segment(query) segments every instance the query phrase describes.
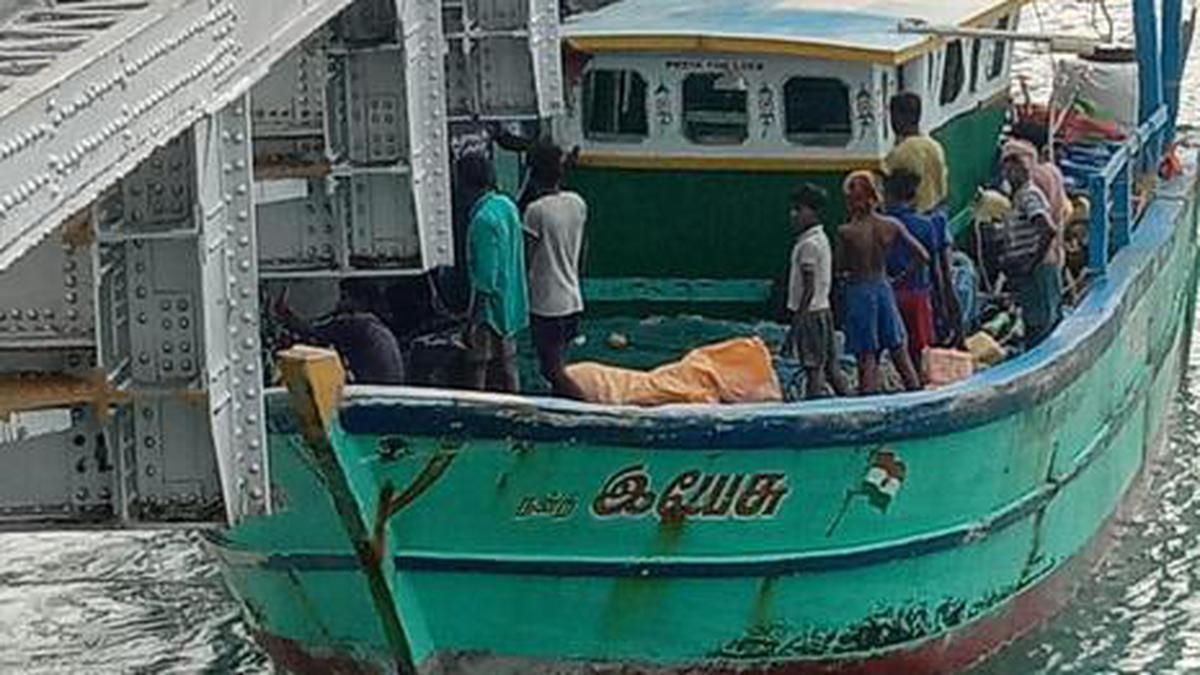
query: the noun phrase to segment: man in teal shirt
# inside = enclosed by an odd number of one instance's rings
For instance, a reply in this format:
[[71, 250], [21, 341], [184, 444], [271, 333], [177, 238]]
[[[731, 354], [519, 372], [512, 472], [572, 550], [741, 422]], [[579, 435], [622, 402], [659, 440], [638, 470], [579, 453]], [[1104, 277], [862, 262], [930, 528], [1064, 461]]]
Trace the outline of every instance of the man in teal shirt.
[[497, 191], [494, 167], [490, 159], [478, 153], [464, 155], [459, 161], [457, 169], [459, 185], [471, 206], [467, 236], [467, 265], [472, 294], [469, 324], [466, 336], [468, 385], [478, 390], [518, 392], [519, 384], [516, 363], [515, 335], [528, 326], [528, 299], [522, 223], [513, 200]]

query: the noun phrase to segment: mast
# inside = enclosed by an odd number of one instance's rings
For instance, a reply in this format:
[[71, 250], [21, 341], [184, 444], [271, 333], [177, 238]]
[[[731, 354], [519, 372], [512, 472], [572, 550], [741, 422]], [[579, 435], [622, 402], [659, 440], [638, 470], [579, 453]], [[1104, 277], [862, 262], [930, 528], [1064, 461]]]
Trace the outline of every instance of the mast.
[[1163, 102], [1163, 59], [1158, 42], [1158, 22], [1156, 21], [1155, 0], [1133, 0], [1133, 11], [1137, 56], [1139, 64], [1139, 124], [1144, 124], [1154, 116]]
[[1182, 0], [1162, 0], [1162, 85], [1165, 102], [1168, 107], [1168, 118], [1165, 136], [1169, 143], [1174, 137], [1180, 102], [1180, 88], [1185, 56], [1183, 52], [1182, 17]]

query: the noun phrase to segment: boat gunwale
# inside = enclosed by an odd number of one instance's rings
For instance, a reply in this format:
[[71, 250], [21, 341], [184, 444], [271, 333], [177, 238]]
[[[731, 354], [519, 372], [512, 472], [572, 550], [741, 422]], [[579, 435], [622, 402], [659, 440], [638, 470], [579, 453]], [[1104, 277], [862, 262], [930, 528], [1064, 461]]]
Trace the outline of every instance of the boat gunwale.
[[[556, 398], [414, 387], [348, 386], [340, 411], [340, 423], [349, 434], [486, 438], [672, 450], [820, 448], [836, 445], [877, 443], [950, 434], [977, 428], [1048, 400], [1076, 381], [1117, 338], [1122, 321], [1148, 289], [1161, 254], [1170, 251], [1188, 227], [1178, 221], [1188, 216], [1198, 175], [1194, 170], [1161, 187], [1125, 247], [1110, 262], [1107, 275], [1093, 284], [1082, 301], [1040, 346], [961, 382], [939, 389], [861, 397], [780, 403], [740, 404], [679, 404], [656, 407], [614, 406]], [[288, 407], [285, 389], [267, 390], [270, 430], [274, 433], [295, 433], [297, 428]]]
[[[1006, 504], [976, 518], [883, 542], [871, 541], [844, 546], [783, 553], [761, 553], [741, 556], [697, 555], [624, 559], [600, 556], [577, 556], [549, 559], [545, 555], [489, 552], [444, 554], [428, 550], [407, 550], [394, 556], [395, 568], [406, 571], [473, 573], [568, 577], [706, 578], [775, 577], [810, 572], [825, 572], [853, 569], [942, 552], [976, 542], [1019, 523], [1044, 508], [1103, 454], [1145, 402], [1148, 383], [1155, 378], [1173, 350], [1165, 350], [1152, 368], [1153, 373], [1125, 395], [1113, 416], [1067, 470]], [[216, 552], [228, 565], [258, 569], [313, 571], [344, 571], [358, 568], [357, 559], [348, 554], [313, 551], [261, 554], [219, 530], [204, 532], [205, 539], [216, 548]]]

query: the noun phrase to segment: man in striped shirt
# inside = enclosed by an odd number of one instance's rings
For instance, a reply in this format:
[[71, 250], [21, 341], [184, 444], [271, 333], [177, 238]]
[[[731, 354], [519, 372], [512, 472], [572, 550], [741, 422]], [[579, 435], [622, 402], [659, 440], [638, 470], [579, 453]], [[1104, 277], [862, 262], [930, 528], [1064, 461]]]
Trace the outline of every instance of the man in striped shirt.
[[1030, 348], [1046, 337], [1062, 318], [1061, 303], [1062, 296], [1061, 271], [1063, 256], [1061, 230], [1052, 214], [1049, 198], [1032, 182], [1033, 161], [1027, 152], [1016, 144], [1009, 143], [1002, 151], [1002, 173], [1012, 190], [1012, 206], [1006, 226], [1007, 248], [1004, 254], [1005, 270], [1011, 281], [1025, 324], [1025, 344]]

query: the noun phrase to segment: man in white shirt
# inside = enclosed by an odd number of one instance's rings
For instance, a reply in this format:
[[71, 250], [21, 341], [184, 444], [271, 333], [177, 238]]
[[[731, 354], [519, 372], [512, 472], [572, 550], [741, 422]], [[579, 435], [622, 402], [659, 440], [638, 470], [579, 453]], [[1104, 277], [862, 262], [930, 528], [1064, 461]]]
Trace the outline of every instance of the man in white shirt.
[[532, 335], [542, 374], [549, 382], [555, 395], [581, 399], [583, 394], [565, 373], [566, 350], [578, 333], [583, 304], [579, 271], [588, 206], [579, 194], [561, 188], [564, 171], [564, 154], [560, 147], [544, 142], [535, 146], [530, 153], [530, 179], [545, 187], [542, 195], [530, 204], [524, 215], [524, 227], [526, 235]]
[[784, 350], [797, 356], [806, 373], [806, 399], [819, 398], [826, 396], [826, 381], [830, 384], [837, 395], [848, 395], [849, 387], [839, 367], [836, 352], [833, 317], [830, 302], [833, 263], [830, 243], [820, 219], [820, 211], [827, 207], [828, 197], [824, 190], [811, 184], [803, 184], [791, 196], [790, 222], [798, 237], [792, 250], [788, 292], [788, 308], [793, 318]]

